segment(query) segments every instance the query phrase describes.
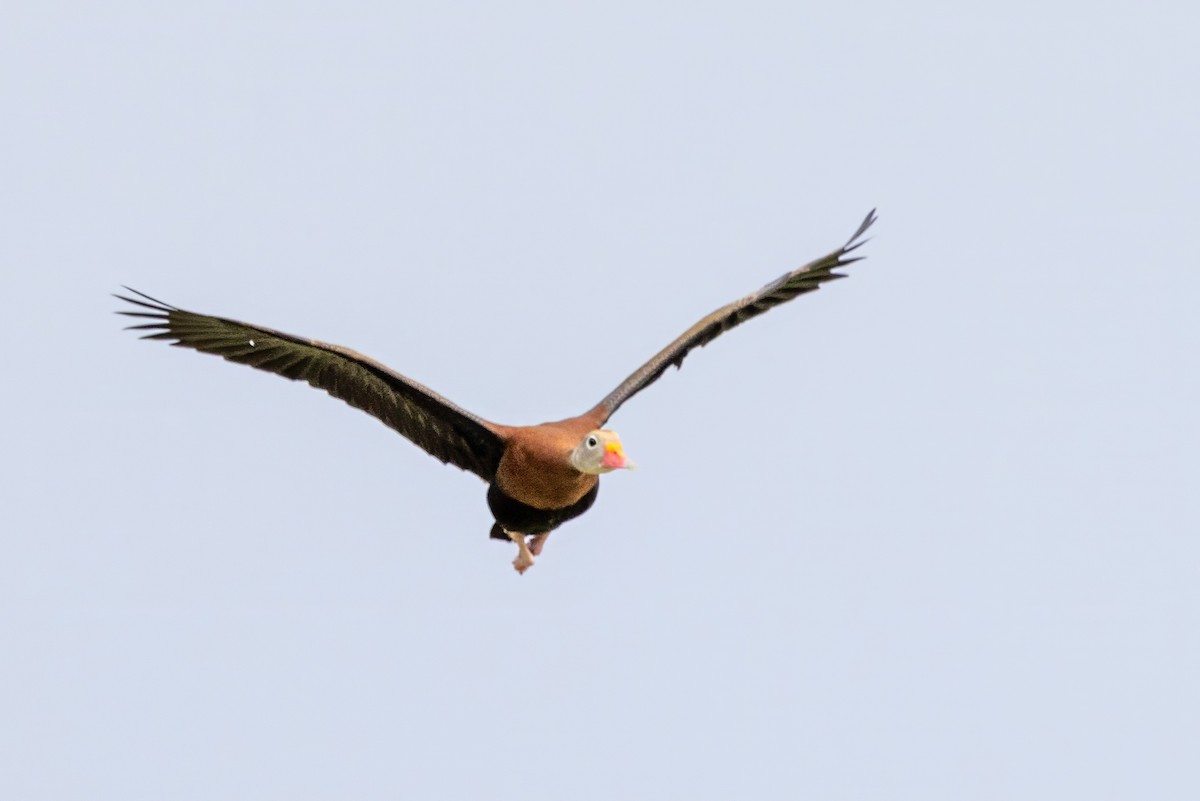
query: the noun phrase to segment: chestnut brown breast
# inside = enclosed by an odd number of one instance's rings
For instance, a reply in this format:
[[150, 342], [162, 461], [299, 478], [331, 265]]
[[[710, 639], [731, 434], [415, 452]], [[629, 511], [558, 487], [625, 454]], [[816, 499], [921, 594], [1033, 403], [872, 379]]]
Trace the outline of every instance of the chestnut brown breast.
[[523, 503], [538, 509], [560, 509], [574, 505], [597, 485], [599, 476], [582, 473], [571, 465], [569, 458], [572, 451], [593, 427], [587, 415], [582, 417], [534, 426], [507, 429], [507, 446], [500, 460], [495, 483], [505, 494]]

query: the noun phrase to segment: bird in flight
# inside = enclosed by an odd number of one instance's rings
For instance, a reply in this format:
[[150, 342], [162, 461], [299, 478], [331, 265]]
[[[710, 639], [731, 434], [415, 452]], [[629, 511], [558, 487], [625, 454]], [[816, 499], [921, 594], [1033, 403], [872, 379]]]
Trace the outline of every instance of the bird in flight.
[[833, 271], [863, 258], [853, 254], [876, 217], [872, 210], [846, 244], [704, 317], [635, 371], [591, 409], [578, 416], [531, 426], [511, 426], [494, 423], [468, 412], [424, 386], [353, 350], [234, 320], [186, 311], [125, 287], [134, 296], [114, 295], [137, 308], [117, 313], [151, 320], [128, 328], [147, 332], [141, 338], [161, 340], [306, 383], [374, 416], [441, 461], [478, 475], [488, 484], [487, 501], [494, 520], [489, 537], [516, 543], [515, 569], [522, 574], [532, 565], [552, 530], [587, 511], [597, 498], [599, 475], [633, 467], [616, 432], [603, 427], [622, 404], [653, 383], [672, 365], [679, 367], [690, 352], [749, 319], [844, 275]]

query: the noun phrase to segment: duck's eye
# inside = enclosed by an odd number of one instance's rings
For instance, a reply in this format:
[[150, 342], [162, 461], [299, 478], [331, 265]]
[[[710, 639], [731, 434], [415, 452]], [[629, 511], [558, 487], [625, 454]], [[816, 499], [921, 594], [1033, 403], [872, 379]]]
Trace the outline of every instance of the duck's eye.
[[587, 446], [590, 448], [594, 448], [598, 445], [598, 440], [593, 436], [589, 436], [587, 440]]

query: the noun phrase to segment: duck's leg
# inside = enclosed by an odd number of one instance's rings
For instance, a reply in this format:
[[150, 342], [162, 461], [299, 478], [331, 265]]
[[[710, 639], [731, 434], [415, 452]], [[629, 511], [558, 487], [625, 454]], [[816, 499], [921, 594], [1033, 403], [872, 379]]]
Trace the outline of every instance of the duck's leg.
[[523, 574], [528, 568], [534, 564], [533, 554], [526, 542], [524, 534], [504, 530], [508, 537], [516, 543], [518, 547], [518, 555], [513, 561], [513, 565], [519, 574]]
[[540, 555], [545, 542], [551, 532], [542, 532], [530, 538], [529, 543], [529, 551], [535, 556]]

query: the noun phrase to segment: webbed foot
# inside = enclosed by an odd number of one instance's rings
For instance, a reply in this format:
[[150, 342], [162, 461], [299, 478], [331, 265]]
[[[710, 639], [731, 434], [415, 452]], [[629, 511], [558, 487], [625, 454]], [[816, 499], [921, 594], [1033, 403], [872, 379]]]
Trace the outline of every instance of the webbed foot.
[[506, 531], [505, 533], [518, 545], [518, 555], [513, 561], [513, 565], [519, 574], [522, 574], [535, 563], [533, 557], [534, 553], [526, 542], [524, 534]]

